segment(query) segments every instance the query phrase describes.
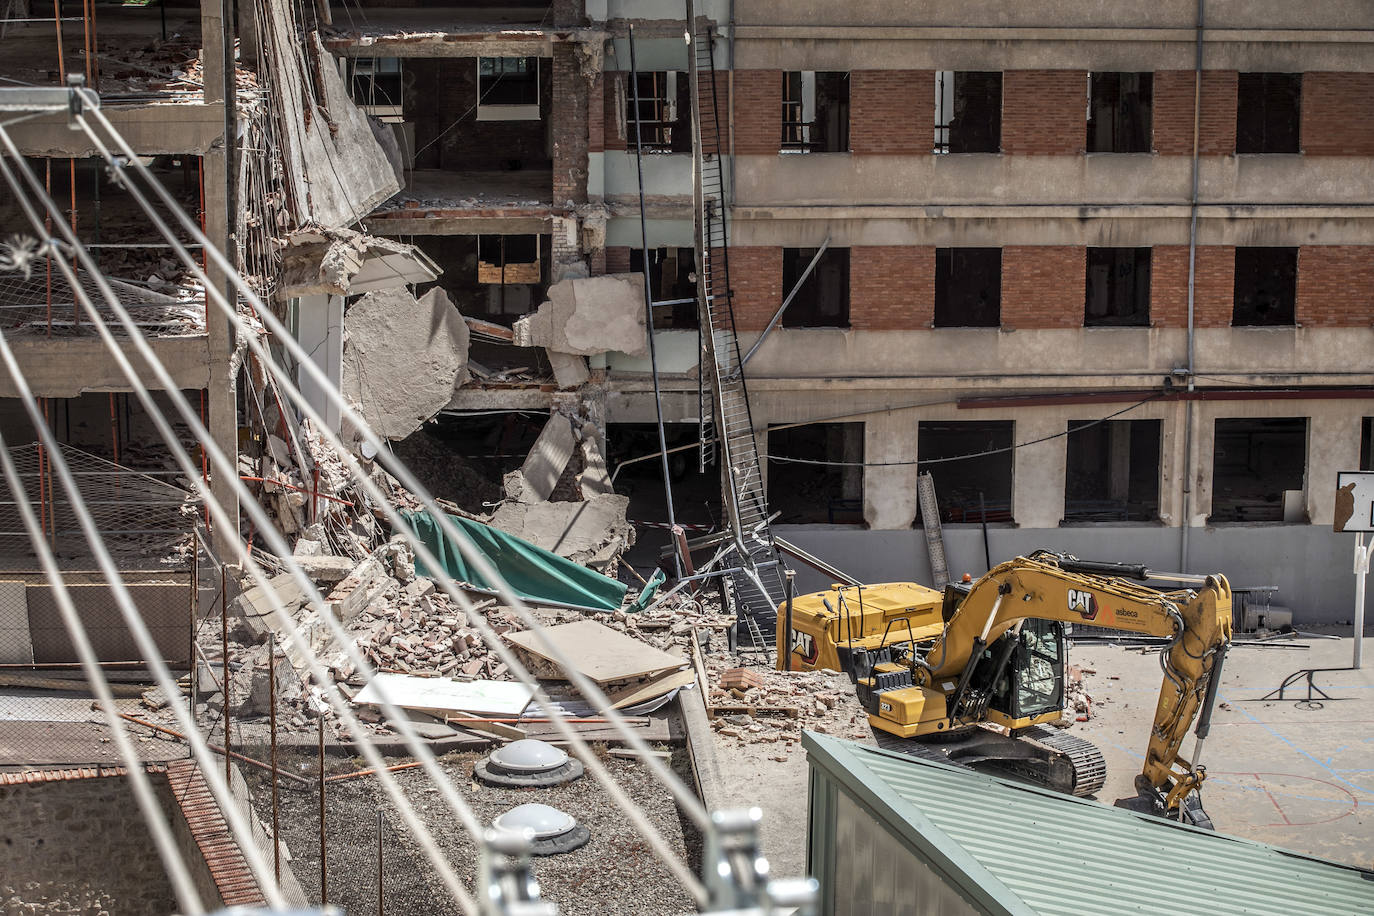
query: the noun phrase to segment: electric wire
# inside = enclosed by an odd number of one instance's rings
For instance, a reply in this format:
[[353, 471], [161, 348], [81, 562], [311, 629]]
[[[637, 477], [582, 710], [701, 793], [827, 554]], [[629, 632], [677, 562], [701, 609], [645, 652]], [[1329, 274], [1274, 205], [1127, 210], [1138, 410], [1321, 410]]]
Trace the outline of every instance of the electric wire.
[[881, 462], [851, 462], [822, 459], [808, 459], [768, 454], [768, 460], [782, 463], [842, 467], [884, 467], [943, 464], [1008, 453], [1037, 444], [1072, 435], [1102, 423], [1164, 397], [1163, 393], [1152, 395], [1121, 410], [1071, 429], [1004, 447], [956, 456], [922, 459]]
[[[588, 768], [594, 771], [601, 769], [607, 784], [608, 793], [612, 795], [620, 806], [625, 809], [627, 814], [655, 848], [656, 853], [660, 853], [660, 858], [664, 858], [661, 838], [643, 817], [642, 812], [638, 811], [628, 799], [623, 797], [623, 792], [595, 761], [595, 757], [591, 757]], [[440, 582], [447, 592], [459, 606], [463, 606], [479, 632], [486, 630], [483, 635], [492, 645], [499, 657], [505, 654], [507, 662], [514, 674], [523, 672], [522, 680], [528, 679], [528, 675], [509, 654], [502, 643], [486, 625], [485, 620], [475, 613], [471, 607], [471, 602], [457, 589], [449, 582]], [[369, 495], [379, 503], [402, 532], [406, 531], [395, 510], [380, 493], [362, 473], [351, 456], [345, 451], [341, 451], [341, 456], [366, 490], [370, 490]], [[658, 769], [669, 774], [668, 779], [673, 781], [667, 783], [671, 789], [675, 789], [674, 794], [679, 796], [679, 801], [689, 814], [697, 814], [696, 820], [704, 820], [704, 812], [693, 811], [693, 806], [699, 809], [700, 804], [680, 782], [658, 761], [653, 761], [659, 764]], [[676, 859], [669, 851], [665, 862], [669, 867], [691, 892], [700, 899], [704, 892], [695, 878]], [[313, 416], [313, 412], [300, 394], [290, 383], [288, 378], [281, 386], [291, 400], [303, 409], [303, 412], [310, 416], [312, 423], [319, 424], [319, 416]], [[560, 717], [555, 710], [550, 716], [575, 746], [581, 745], [585, 751], [585, 742], [562, 721]], [[608, 718], [619, 720], [619, 727], [623, 729], [628, 743], [632, 745], [638, 744], [643, 745], [643, 740], [625, 727], [617, 712], [607, 709], [606, 713]], [[531, 629], [539, 629], [543, 626], [536, 620], [532, 618], [519, 602], [506, 595], [506, 599], [515, 609], [518, 616], [523, 615]], [[214, 295], [208, 297], [214, 301], [217, 307], [224, 311], [240, 324], [240, 329], [243, 329], [242, 321], [232, 310], [216, 289]], [[584, 695], [596, 702], [600, 691], [588, 681], [582, 687]], [[247, 344], [261, 359], [267, 355], [261, 351], [261, 344], [253, 337], [250, 329]], [[404, 478], [411, 477], [408, 471], [398, 467], [403, 483], [420, 493], [425, 492], [412, 479], [408, 484]], [[264, 364], [279, 382], [282, 382], [280, 369], [269, 358], [264, 360]], [[300, 350], [299, 345], [288, 335], [283, 336], [284, 332], [278, 327], [277, 334], [290, 349]], [[448, 520], [435, 508], [431, 498], [426, 493], [423, 501], [436, 513], [442, 528]], [[177, 217], [193, 235], [197, 234], [196, 229], [183, 214], [177, 213]], [[342, 449], [342, 445], [327, 427], [321, 430], [331, 434], [325, 436], [336, 449]], [[429, 552], [411, 536], [412, 546], [418, 546], [417, 554], [423, 560]], [[264, 309], [260, 314], [265, 323], [272, 324], [276, 318]], [[199, 269], [189, 254], [183, 253], [182, 257], [195, 272]], [[454, 534], [455, 542], [460, 545], [460, 550], [464, 545], [471, 551], [471, 545], [466, 545], [466, 539], [459, 535]], [[353, 414], [352, 409], [339, 398], [341, 407], [346, 414]], [[247, 298], [251, 301], [256, 300], [256, 296], [251, 289], [244, 289]], [[217, 262], [223, 262], [223, 256], [217, 251], [209, 248]], [[96, 110], [92, 110], [92, 116], [99, 121], [104, 121], [103, 116]], [[164, 191], [149, 179], [149, 183], [156, 194]], [[477, 566], [485, 565], [485, 559], [479, 555], [475, 558]], [[82, 117], [81, 121], [83, 128], [93, 135], [91, 128]], [[542, 691], [536, 694], [536, 702], [548, 702], [542, 696]], [[575, 670], [569, 670], [575, 683], [580, 677]], [[222, 454], [215, 453], [214, 457], [217, 463], [224, 461]], [[377, 442], [375, 435], [369, 429], [365, 435]], [[230, 278], [242, 287], [242, 281], [232, 274]], [[112, 137], [122, 144], [122, 140], [116, 133], [111, 130]], [[360, 670], [367, 671], [368, 667], [365, 662], [357, 666]], [[255, 506], [250, 496], [248, 501], [250, 513]], [[137, 168], [142, 165], [130, 156], [131, 163]], [[314, 367], [307, 362], [303, 366], [309, 371]], [[355, 414], [353, 421], [361, 427], [361, 420], [357, 419]], [[195, 421], [194, 412], [192, 412], [187, 421]], [[682, 793], [687, 793], [690, 802], [681, 797]], [[570, 666], [570, 662], [563, 658], [562, 663], [566, 666]], [[603, 695], [600, 696], [600, 701], [608, 705]], [[140, 202], [147, 209], [148, 205], [145, 199]], [[222, 263], [216, 263], [222, 270], [226, 265]], [[432, 568], [440, 568], [437, 563], [432, 563]], [[330, 619], [331, 625], [337, 626], [336, 622]], [[106, 149], [105, 155], [113, 162]], [[664, 779], [663, 773], [659, 773], [659, 778]], [[199, 423], [192, 423], [193, 427], [198, 427]], [[446, 527], [453, 528], [450, 522]], [[218, 452], [212, 448], [206, 450]], [[500, 580], [493, 575], [493, 580]], [[123, 147], [127, 153], [127, 145]], [[105, 122], [108, 130], [108, 122]], [[147, 176], [142, 176], [147, 180]], [[174, 397], [174, 402], [178, 399]]]

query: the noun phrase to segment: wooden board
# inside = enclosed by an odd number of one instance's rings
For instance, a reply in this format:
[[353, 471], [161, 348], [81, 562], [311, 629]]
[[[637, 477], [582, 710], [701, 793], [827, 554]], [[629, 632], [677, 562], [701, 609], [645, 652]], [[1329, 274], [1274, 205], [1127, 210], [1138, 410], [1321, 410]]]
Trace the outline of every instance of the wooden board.
[[353, 699], [355, 704], [380, 705], [379, 683], [386, 691], [388, 697], [397, 707], [433, 713], [441, 719], [446, 714], [462, 712], [479, 715], [500, 715], [517, 716], [525, 709], [533, 695], [532, 689], [522, 683], [480, 680], [467, 682], [438, 678], [424, 678], [401, 674], [378, 673]]
[[540, 632], [524, 631], [506, 634], [505, 638], [518, 647], [551, 664], [555, 664], [549, 646], [550, 642], [569, 659], [580, 673], [600, 684], [645, 677], [675, 670], [683, 664], [682, 659], [661, 651], [594, 621], [583, 620], [544, 629]]
[[631, 685], [616, 691], [609, 692], [608, 697], [617, 709], [633, 706], [664, 694], [674, 689], [686, 686], [695, 682], [696, 676], [694, 669], [686, 668], [670, 672], [636, 685]]

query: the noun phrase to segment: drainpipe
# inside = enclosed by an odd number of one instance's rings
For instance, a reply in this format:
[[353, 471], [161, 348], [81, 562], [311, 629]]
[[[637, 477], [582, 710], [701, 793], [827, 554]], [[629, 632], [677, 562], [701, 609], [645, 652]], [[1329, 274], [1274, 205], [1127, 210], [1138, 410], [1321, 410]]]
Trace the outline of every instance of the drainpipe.
[[[1197, 17], [1195, 51], [1195, 91], [1190, 206], [1189, 254], [1187, 294], [1187, 384], [1189, 393], [1194, 390], [1195, 352], [1195, 294], [1199, 184], [1200, 111], [1205, 13], [1205, 0], [1197, 0]], [[1183, 466], [1182, 525], [1180, 548], [1180, 569], [1186, 573], [1189, 569], [1189, 530], [1191, 526], [1193, 462], [1192, 458], [1194, 409], [1192, 401], [1185, 401], [1185, 433]]]

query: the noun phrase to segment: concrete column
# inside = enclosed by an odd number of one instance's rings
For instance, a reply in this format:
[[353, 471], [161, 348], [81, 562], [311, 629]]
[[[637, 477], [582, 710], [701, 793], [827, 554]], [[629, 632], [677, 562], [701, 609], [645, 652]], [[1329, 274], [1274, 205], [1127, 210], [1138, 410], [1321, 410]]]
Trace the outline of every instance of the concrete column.
[[1063, 517], [1067, 446], [1067, 439], [1063, 434], [1067, 428], [1067, 421], [1062, 414], [1025, 411], [1017, 416], [1014, 428], [1014, 441], [1018, 443], [1051, 436], [1056, 438], [1014, 450], [1012, 509], [1018, 528], [1057, 528]]
[[[1186, 457], [1185, 469], [1191, 467], [1191, 482], [1192, 491], [1188, 509], [1189, 517], [1183, 522], [1191, 527], [1203, 527], [1211, 513], [1212, 506], [1215, 446], [1214, 440], [1217, 411], [1209, 402], [1186, 402], [1192, 405], [1192, 454]], [[1188, 413], [1185, 404], [1185, 419]]]
[[1174, 526], [1181, 524], [1182, 508], [1183, 442], [1184, 438], [1183, 425], [1185, 410], [1182, 401], [1162, 405], [1161, 442], [1159, 476], [1159, 515], [1164, 524]]
[[[912, 528], [917, 512], [917, 468], [915, 464], [864, 468], [864, 518], [871, 530], [903, 530]], [[864, 461], [871, 462], [915, 461], [917, 457], [917, 423], [910, 411], [879, 414], [867, 419], [864, 425]]]
[[[204, 97], [206, 102], [224, 101], [227, 122], [225, 142], [203, 154], [205, 231], [211, 243], [224, 252], [228, 252], [232, 208], [229, 201], [231, 163], [225, 145], [233, 140], [228, 125], [235, 118], [232, 94], [233, 80], [225, 80], [226, 68], [225, 41], [232, 41], [232, 35], [226, 36], [222, 0], [201, 0], [201, 34], [206, 37], [202, 50]], [[236, 375], [231, 369], [234, 337], [230, 321], [207, 302], [207, 330], [210, 378], [207, 394], [209, 429], [211, 437], [233, 464], [237, 465], [237, 419]], [[231, 481], [216, 473], [211, 480], [212, 494], [233, 518], [238, 519], [238, 503]], [[213, 287], [225, 291], [230, 302], [237, 298], [229, 294], [226, 278], [212, 264], [206, 272]], [[215, 529], [216, 544], [223, 550], [239, 535], [236, 522], [231, 530]]]
[[1309, 420], [1307, 450], [1306, 489], [1306, 510], [1313, 525], [1330, 526], [1333, 522], [1334, 502], [1337, 473], [1344, 470], [1358, 470], [1362, 418], [1357, 411], [1342, 402], [1327, 402], [1318, 406]]
[[[343, 344], [343, 296], [318, 294], [302, 297], [298, 300], [298, 342], [311, 356], [311, 360], [326, 374], [335, 392], [340, 391]], [[304, 370], [298, 370], [298, 384], [307, 400], [320, 414], [331, 429], [340, 431], [340, 413], [337, 406]]]

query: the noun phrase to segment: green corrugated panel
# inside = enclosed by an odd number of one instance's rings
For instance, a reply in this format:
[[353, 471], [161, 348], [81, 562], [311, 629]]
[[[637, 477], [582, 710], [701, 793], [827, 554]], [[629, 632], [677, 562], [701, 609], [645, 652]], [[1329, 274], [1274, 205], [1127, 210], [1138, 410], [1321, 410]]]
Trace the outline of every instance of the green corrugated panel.
[[[931, 763], [809, 732], [802, 736], [811, 766], [821, 770], [869, 808], [918, 853], [937, 864], [989, 912], [1089, 914], [1136, 914], [1239, 913], [1272, 916], [1374, 914], [1374, 873], [1261, 844], [1160, 819], [941, 764]], [[843, 868], [844, 850], [837, 850], [837, 868]]]

